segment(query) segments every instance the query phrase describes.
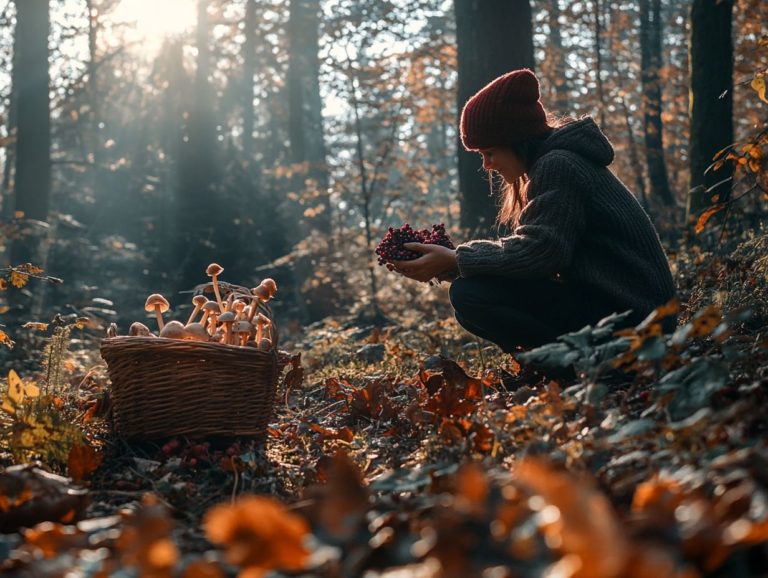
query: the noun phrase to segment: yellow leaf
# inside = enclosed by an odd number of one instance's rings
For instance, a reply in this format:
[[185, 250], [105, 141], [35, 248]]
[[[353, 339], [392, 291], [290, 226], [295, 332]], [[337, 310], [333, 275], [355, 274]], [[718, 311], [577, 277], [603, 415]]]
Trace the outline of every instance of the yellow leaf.
[[760, 99], [768, 104], [768, 100], [766, 97], [766, 83], [764, 75], [759, 75], [752, 79], [751, 86], [757, 93]]
[[0, 291], [5, 291], [7, 288], [8, 284], [6, 279], [4, 278], [0, 278]]
[[4, 306], [0, 306], [0, 314], [4, 314], [8, 312], [10, 309], [10, 307], [6, 305]]
[[27, 274], [21, 273], [17, 271], [12, 271], [11, 274], [10, 281], [13, 286], [17, 288], [22, 288], [27, 282], [29, 277]]
[[26, 329], [29, 329], [41, 331], [46, 331], [49, 325], [48, 323], [36, 322], [26, 322], [22, 327]]
[[16, 409], [22, 405], [25, 397], [34, 398], [40, 396], [40, 390], [34, 382], [24, 383], [15, 370], [11, 369], [8, 375], [8, 389], [6, 397], [0, 408], [11, 414], [16, 414]]

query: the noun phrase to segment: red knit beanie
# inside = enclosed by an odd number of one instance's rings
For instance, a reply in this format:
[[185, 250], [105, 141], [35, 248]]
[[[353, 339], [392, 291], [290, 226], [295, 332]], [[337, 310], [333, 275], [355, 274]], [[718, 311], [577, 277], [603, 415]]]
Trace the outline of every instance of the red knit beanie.
[[462, 111], [460, 124], [461, 142], [468, 151], [517, 144], [530, 138], [542, 135], [550, 129], [546, 121], [546, 113], [539, 99], [540, 93], [538, 80], [530, 69], [518, 69], [502, 75], [488, 84], [468, 100]]

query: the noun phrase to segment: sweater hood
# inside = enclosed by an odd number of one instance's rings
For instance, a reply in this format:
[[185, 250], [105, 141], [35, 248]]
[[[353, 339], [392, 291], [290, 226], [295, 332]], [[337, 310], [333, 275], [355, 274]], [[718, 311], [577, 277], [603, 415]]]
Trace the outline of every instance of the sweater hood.
[[606, 137], [591, 117], [588, 117], [569, 123], [557, 129], [543, 142], [538, 156], [542, 156], [547, 153], [556, 150], [563, 150], [576, 153], [602, 166], [609, 166], [614, 159], [614, 149]]

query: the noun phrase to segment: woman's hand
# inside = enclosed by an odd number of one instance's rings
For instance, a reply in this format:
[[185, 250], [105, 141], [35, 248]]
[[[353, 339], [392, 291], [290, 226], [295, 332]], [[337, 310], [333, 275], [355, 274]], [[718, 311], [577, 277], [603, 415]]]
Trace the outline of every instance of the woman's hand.
[[422, 282], [428, 282], [433, 279], [444, 280], [452, 280], [458, 274], [455, 250], [439, 245], [415, 243], [405, 243], [403, 247], [409, 250], [419, 252], [422, 256], [414, 260], [392, 262], [392, 268], [396, 271], [409, 278]]

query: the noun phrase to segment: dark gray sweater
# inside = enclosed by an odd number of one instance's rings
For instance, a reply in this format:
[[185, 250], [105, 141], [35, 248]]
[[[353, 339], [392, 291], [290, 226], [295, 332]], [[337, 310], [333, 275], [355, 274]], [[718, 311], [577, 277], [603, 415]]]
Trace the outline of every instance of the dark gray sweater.
[[646, 213], [623, 183], [607, 168], [614, 158], [613, 147], [591, 118], [585, 118], [555, 130], [545, 141], [529, 172], [528, 199], [512, 235], [497, 240], [476, 240], [457, 246], [457, 262], [461, 277], [488, 274], [521, 279], [553, 278], [558, 273], [561, 280], [602, 303], [607, 311], [633, 310], [632, 322], [637, 323], [655, 308], [671, 299], [675, 290], [667, 259], [656, 231]]

